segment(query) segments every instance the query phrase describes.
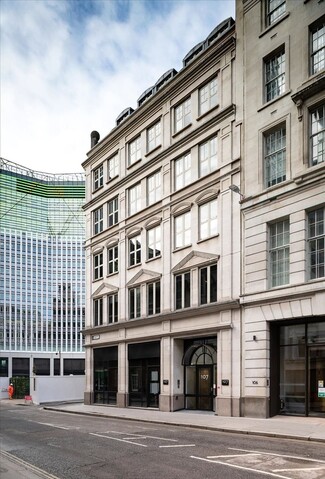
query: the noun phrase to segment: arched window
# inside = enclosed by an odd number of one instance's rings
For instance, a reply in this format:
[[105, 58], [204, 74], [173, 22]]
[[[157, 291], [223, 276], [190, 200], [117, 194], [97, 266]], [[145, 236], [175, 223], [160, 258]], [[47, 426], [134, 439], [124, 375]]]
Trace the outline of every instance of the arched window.
[[206, 364], [204, 365], [211, 364], [212, 365], [217, 363], [217, 352], [213, 346], [207, 345], [191, 345], [184, 354], [182, 362], [183, 366], [193, 366], [197, 365]]

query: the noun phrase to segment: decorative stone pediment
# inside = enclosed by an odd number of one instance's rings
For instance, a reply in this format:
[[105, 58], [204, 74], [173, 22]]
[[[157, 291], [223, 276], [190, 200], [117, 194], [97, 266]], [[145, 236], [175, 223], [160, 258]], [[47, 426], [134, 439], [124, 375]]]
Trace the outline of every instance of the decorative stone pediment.
[[192, 203], [188, 201], [184, 201], [184, 202], [178, 204], [176, 207], [172, 209], [171, 214], [172, 216], [176, 216], [191, 210], [192, 204]]
[[141, 229], [141, 227], [137, 225], [138, 226], [133, 226], [129, 229], [126, 232], [126, 237], [130, 237], [128, 238], [141, 234], [142, 227]]
[[115, 245], [118, 244], [119, 240], [119, 238], [117, 237], [113, 237], [109, 239], [105, 244], [105, 245], [107, 248]]
[[93, 247], [91, 251], [92, 251], [92, 254], [98, 254], [104, 250], [104, 246], [100, 245], [97, 245]]
[[155, 280], [159, 280], [161, 277], [161, 273], [156, 272], [144, 269], [142, 269], [128, 282], [126, 286], [128, 287], [139, 284], [144, 283], [150, 282]]
[[163, 218], [156, 216], [155, 217], [148, 218], [150, 219], [144, 224], [144, 228], [146, 229], [149, 229], [160, 224]]
[[209, 189], [205, 191], [202, 194], [197, 197], [196, 202], [199, 205], [203, 204], [206, 202], [214, 199], [217, 198], [220, 192], [220, 189]]
[[102, 283], [93, 293], [91, 298], [103, 296], [105, 295], [114, 293], [118, 291], [118, 289], [116, 286], [106, 283]]
[[218, 261], [220, 256], [215, 254], [207, 253], [196, 251], [192, 251], [172, 269], [172, 273], [186, 269], [188, 269], [206, 264], [212, 263]]

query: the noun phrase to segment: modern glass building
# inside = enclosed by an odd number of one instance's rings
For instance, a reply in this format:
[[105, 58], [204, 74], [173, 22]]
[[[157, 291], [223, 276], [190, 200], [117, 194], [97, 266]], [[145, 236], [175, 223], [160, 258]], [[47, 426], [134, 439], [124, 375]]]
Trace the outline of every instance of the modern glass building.
[[84, 374], [84, 359], [82, 330], [84, 326], [85, 305], [85, 264], [84, 251], [85, 221], [82, 206], [85, 200], [85, 183], [83, 174], [49, 174], [34, 171], [0, 158], [0, 352], [0, 378], [16, 376]]

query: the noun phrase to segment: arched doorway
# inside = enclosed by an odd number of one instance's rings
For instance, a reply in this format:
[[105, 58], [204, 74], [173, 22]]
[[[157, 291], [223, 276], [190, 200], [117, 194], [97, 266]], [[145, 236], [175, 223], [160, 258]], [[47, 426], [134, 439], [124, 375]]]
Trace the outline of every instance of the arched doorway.
[[214, 399], [216, 391], [217, 357], [216, 345], [208, 344], [191, 344], [186, 350], [184, 354], [182, 364], [184, 365], [185, 373], [185, 409], [209, 410], [213, 410]]

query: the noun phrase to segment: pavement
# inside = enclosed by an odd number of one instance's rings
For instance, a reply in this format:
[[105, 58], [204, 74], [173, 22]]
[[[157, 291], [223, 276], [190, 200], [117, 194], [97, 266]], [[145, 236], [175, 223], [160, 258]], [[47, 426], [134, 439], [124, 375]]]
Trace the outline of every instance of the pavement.
[[[56, 411], [63, 413], [76, 414], [97, 417], [111, 418], [156, 423], [175, 426], [179, 426], [223, 432], [283, 438], [316, 442], [325, 444], [325, 418], [316, 417], [284, 416], [280, 415], [265, 419], [261, 418], [233, 417], [216, 416], [213, 412], [180, 410], [175, 412], [163, 412], [155, 409], [135, 408], [119, 408], [115, 406], [101, 405], [86, 405], [82, 403], [54, 403], [38, 406], [30, 403], [26, 404], [24, 400], [1, 400], [0, 403], [15, 406], [39, 407], [45, 410]], [[13, 456], [1, 450], [1, 460], [0, 473], [1, 479], [16, 479], [21, 477], [25, 479], [37, 479], [41, 478], [55, 479], [54, 477], [34, 468], [28, 469], [26, 464], [12, 461]], [[10, 462], [15, 467], [24, 468], [20, 476], [16, 471], [10, 471]], [[7, 467], [7, 472], [2, 470]]]

